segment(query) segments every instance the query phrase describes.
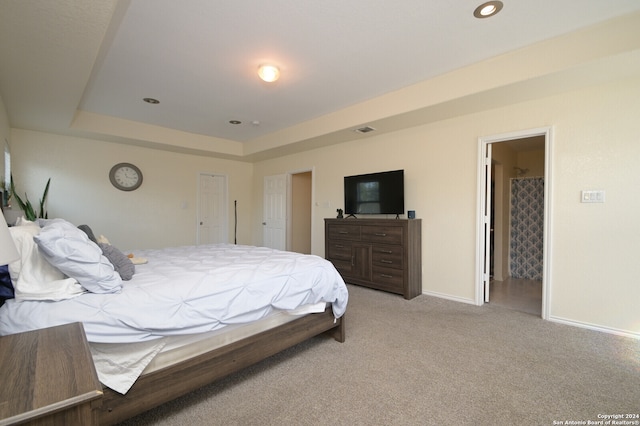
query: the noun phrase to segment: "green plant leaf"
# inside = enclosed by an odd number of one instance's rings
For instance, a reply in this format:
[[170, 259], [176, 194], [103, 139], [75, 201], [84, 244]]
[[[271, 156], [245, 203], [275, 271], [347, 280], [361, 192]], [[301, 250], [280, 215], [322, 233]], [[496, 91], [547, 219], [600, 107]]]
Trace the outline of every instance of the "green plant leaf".
[[45, 188], [42, 199], [40, 201], [40, 208], [39, 217], [42, 218], [47, 218], [48, 214], [45, 210], [45, 204], [49, 189], [51, 178], [49, 178], [45, 187]]
[[48, 218], [48, 213], [44, 209], [45, 204], [49, 189], [51, 178], [48, 179], [43, 195], [42, 199], [40, 201], [40, 211], [36, 212], [28, 198], [28, 196], [25, 192], [25, 201], [18, 195], [15, 189], [14, 181], [11, 175], [11, 193], [15, 198], [19, 208], [23, 211], [26, 219], [30, 221], [35, 221], [38, 217], [43, 218]]

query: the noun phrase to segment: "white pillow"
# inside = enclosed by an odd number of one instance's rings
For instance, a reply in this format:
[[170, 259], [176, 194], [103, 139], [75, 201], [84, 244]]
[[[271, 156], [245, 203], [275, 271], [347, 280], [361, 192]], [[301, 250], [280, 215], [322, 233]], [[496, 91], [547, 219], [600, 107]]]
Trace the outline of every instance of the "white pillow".
[[8, 268], [14, 288], [16, 300], [60, 300], [72, 298], [86, 292], [75, 279], [67, 278], [63, 273], [53, 266], [41, 255], [33, 238], [40, 232], [40, 228], [32, 223], [19, 226], [10, 227], [9, 230], [21, 258], [10, 263]]
[[34, 239], [44, 257], [53, 265], [68, 276], [75, 279], [87, 290], [94, 293], [114, 293], [120, 291], [122, 282], [120, 275], [116, 273], [113, 266], [103, 254], [101, 249], [89, 239], [85, 232], [79, 229], [75, 225], [63, 220], [52, 220], [45, 224], [38, 235]]

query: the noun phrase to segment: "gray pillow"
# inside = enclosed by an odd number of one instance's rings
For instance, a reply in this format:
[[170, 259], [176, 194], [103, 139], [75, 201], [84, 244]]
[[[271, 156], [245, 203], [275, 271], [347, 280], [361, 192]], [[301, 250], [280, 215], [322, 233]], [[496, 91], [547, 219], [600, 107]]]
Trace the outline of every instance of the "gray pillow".
[[115, 247], [109, 244], [101, 243], [97, 243], [101, 250], [103, 255], [112, 263], [116, 272], [118, 272], [122, 280], [126, 281], [131, 280], [135, 272], [135, 266], [128, 257]]
[[91, 228], [87, 225], [79, 225], [78, 228], [85, 232], [90, 240], [95, 243], [97, 243], [97, 241], [95, 237]]

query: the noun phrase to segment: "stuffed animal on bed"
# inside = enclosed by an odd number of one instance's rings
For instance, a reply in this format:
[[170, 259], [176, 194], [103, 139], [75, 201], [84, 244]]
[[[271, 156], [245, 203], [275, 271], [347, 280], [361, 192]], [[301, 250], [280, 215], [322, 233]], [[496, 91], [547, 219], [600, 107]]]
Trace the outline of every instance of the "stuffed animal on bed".
[[126, 281], [131, 280], [135, 272], [135, 266], [131, 259], [114, 246], [110, 244], [108, 240], [102, 235], [97, 240], [91, 228], [87, 225], [81, 225], [77, 227], [85, 232], [90, 240], [97, 244], [100, 248], [104, 256], [113, 264], [114, 268], [121, 276], [122, 280]]
[[[145, 264], [148, 262], [148, 259], [144, 258], [137, 257], [132, 253], [130, 253], [126, 255], [134, 265]], [[97, 243], [100, 244], [105, 244], [110, 245], [109, 241], [104, 235], [100, 235], [97, 239]]]

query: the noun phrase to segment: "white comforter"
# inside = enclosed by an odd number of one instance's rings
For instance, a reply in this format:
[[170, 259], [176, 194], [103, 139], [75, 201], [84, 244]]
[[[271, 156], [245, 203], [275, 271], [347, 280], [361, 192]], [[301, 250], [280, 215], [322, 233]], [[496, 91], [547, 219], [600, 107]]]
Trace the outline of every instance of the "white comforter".
[[291, 310], [303, 305], [326, 302], [331, 304], [336, 319], [344, 314], [348, 300], [348, 292], [343, 280], [331, 263], [317, 256], [305, 255], [259, 247], [223, 244], [225, 245], [189, 246], [135, 252], [136, 256], [149, 259], [147, 264], [138, 265], [132, 280], [124, 282], [122, 292], [114, 294], [101, 294], [87, 293], [71, 299], [59, 301], [21, 301], [9, 300], [0, 309], [0, 334], [4, 335], [73, 322], [82, 322], [89, 342], [122, 343], [149, 341], [164, 336], [199, 333], [219, 329], [228, 324], [246, 323], [265, 317], [275, 309]]

